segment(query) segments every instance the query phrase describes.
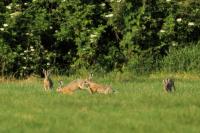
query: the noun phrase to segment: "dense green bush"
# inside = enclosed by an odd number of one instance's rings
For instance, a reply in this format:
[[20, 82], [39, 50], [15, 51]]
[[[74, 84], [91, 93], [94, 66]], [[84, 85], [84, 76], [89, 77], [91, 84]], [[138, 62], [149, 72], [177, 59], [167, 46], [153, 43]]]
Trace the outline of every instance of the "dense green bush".
[[160, 60], [167, 55], [170, 48], [175, 46], [181, 48], [187, 45], [195, 45], [200, 38], [200, 34], [199, 30], [200, 26], [200, 21], [199, 17], [200, 15], [200, 11], [198, 8], [200, 5], [198, 1], [192, 0], [179, 1], [165, 0], [155, 0], [151, 1], [143, 0], [144, 1], [136, 0], [127, 0], [123, 4], [114, 2], [112, 5], [113, 11], [120, 15], [116, 17], [117, 21], [113, 23], [118, 30], [123, 35], [120, 42], [120, 46], [123, 50], [124, 54], [128, 59], [128, 68], [137, 73], [144, 73], [158, 70], [162, 70]]
[[200, 3], [195, 0], [107, 0], [100, 1], [96, 0], [17, 0], [4, 0], [0, 2], [0, 44], [1, 48], [0, 61], [1, 59], [0, 67], [2, 75], [13, 75], [16, 77], [24, 77], [34, 73], [41, 74], [41, 68], [52, 69], [56, 72], [61, 73], [71, 73], [83, 67], [87, 69], [109, 71], [116, 69], [122, 71], [127, 65], [129, 69], [142, 70], [149, 72], [153, 70], [159, 70], [161, 66], [157, 62], [168, 54], [169, 49], [174, 46], [181, 47], [184, 45], [194, 44], [198, 42], [200, 38], [200, 17]]
[[162, 61], [161, 60], [162, 68], [160, 68], [164, 71], [169, 72], [200, 72], [200, 53], [199, 51], [200, 47], [200, 43], [198, 43], [198, 45], [183, 47], [185, 48], [171, 48], [168, 53], [168, 56], [164, 57]]

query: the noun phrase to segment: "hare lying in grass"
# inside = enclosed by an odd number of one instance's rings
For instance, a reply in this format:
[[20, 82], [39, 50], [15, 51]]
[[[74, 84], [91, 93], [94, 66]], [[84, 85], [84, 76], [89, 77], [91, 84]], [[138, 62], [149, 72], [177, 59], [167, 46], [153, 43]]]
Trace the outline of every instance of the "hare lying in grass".
[[84, 86], [88, 87], [91, 94], [95, 93], [108, 94], [113, 93], [113, 91], [111, 87], [109, 86], [102, 85], [91, 81], [92, 80], [85, 80], [84, 82]]
[[174, 80], [168, 78], [164, 80], [163, 79], [164, 90], [167, 92], [171, 92], [172, 90], [176, 91], [175, 90]]
[[63, 83], [61, 80], [59, 83], [59, 87], [56, 91], [60, 93], [67, 94], [73, 94], [73, 92], [79, 89], [84, 89], [84, 81], [86, 80], [78, 79], [76, 80], [75, 80], [71, 82], [67, 85], [63, 87]]
[[50, 75], [51, 71], [43, 69], [43, 73], [45, 77], [43, 82], [44, 86], [44, 90], [46, 91], [52, 89], [53, 89], [53, 82], [50, 77]]

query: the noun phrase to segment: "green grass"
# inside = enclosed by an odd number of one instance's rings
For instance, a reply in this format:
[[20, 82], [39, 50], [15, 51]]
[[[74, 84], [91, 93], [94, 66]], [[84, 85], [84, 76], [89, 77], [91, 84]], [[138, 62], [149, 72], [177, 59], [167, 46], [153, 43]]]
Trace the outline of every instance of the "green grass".
[[[101, 83], [110, 84], [120, 92], [112, 95], [101, 95], [97, 94], [91, 95], [85, 91], [78, 91], [73, 95], [66, 95], [58, 94], [55, 92], [44, 92], [42, 89], [42, 80], [38, 79], [34, 79], [22, 81], [5, 81], [0, 83], [0, 132], [5, 133], [74, 133], [130, 133], [134, 132], [139, 133], [200, 133], [200, 103], [199, 99], [200, 93], [200, 80], [196, 79], [177, 79], [175, 83], [177, 90], [175, 93], [169, 94], [163, 92], [161, 78], [141, 77], [136, 77], [129, 79], [121, 77], [122, 78], [113, 78], [111, 75], [103, 78], [95, 78], [96, 81]], [[70, 78], [64, 77], [66, 82], [74, 78]]]

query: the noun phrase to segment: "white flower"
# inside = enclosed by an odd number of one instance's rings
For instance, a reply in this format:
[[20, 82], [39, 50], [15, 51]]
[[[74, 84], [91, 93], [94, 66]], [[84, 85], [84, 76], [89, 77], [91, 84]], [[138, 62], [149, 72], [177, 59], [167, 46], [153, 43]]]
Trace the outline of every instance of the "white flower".
[[107, 4], [104, 3], [102, 3], [101, 6], [103, 7]]
[[62, 2], [65, 2], [65, 0], [62, 0]]
[[9, 4], [8, 6], [5, 7], [10, 10], [12, 8]]
[[47, 65], [50, 66], [50, 63], [48, 61]]
[[20, 53], [20, 55], [24, 55], [24, 53]]
[[26, 33], [27, 37], [29, 34], [30, 33]]
[[15, 12], [10, 14], [11, 18], [18, 16], [23, 12], [17, 11]]
[[177, 22], [181, 22], [182, 20], [182, 18], [177, 18], [176, 20]]
[[142, 29], [145, 30], [146, 28], [146, 26], [144, 25], [142, 25]]
[[4, 28], [0, 28], [0, 31], [4, 31]]
[[57, 31], [59, 30], [55, 30], [55, 33], [59, 32]]
[[172, 46], [174, 46], [174, 47], [179, 45], [175, 42], [172, 42]]
[[5, 27], [7, 27], [9, 25], [5, 23], [5, 24], [2, 25]]
[[28, 3], [24, 3], [24, 5], [28, 5]]
[[32, 52], [36, 50], [32, 47], [34, 46], [30, 46], [30, 49]]
[[94, 38], [98, 36], [96, 34], [92, 34], [91, 33], [90, 38]]
[[160, 32], [163, 33], [166, 31], [161, 29]]
[[25, 50], [24, 53], [27, 53], [28, 51], [29, 50]]
[[92, 44], [94, 41], [94, 39], [91, 38], [90, 41]]
[[166, 0], [166, 2], [170, 2], [172, 0]]
[[113, 17], [113, 14], [108, 14], [104, 16], [108, 18]]
[[30, 33], [30, 36], [33, 36], [33, 33]]
[[118, 3], [122, 1], [121, 0], [117, 0]]
[[51, 27], [50, 25], [49, 29], [53, 29], [52, 25]]
[[26, 57], [24, 57], [22, 58], [26, 60]]
[[180, 2], [177, 3], [180, 5], [182, 5], [184, 3], [180, 1]]
[[21, 5], [17, 4], [16, 3], [16, 7], [19, 7]]
[[189, 21], [188, 26], [194, 26], [196, 24], [194, 22], [190, 22]]
[[24, 66], [24, 67], [21, 68], [26, 69], [28, 68]]

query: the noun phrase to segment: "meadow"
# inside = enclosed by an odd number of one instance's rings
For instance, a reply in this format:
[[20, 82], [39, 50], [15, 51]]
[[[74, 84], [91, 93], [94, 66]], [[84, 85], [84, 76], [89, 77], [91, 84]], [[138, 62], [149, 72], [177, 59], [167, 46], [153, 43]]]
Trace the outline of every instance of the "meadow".
[[[165, 76], [160, 75], [140, 76], [132, 76], [128, 77], [121, 75], [109, 75], [105, 76], [97, 76], [93, 79], [99, 83], [112, 85], [116, 89], [118, 93], [108, 95], [96, 94], [91, 95], [86, 91], [78, 91], [72, 95], [67, 95], [59, 94], [54, 91], [47, 92], [43, 91], [42, 80], [41, 78], [31, 78], [24, 80], [0, 80], [0, 132], [3, 133], [52, 133], [115, 133], [129, 133], [133, 132], [140, 133], [200, 133], [200, 102], [199, 98], [200, 94], [200, 78], [197, 76], [196, 78], [192, 78], [193, 76], [185, 78], [183, 75], [175, 78], [175, 84], [177, 89], [175, 93], [164, 93], [162, 85], [162, 80]], [[65, 84], [76, 77], [62, 77], [54, 76], [54, 90], [58, 86], [57, 82], [60, 78], [64, 79]]]

